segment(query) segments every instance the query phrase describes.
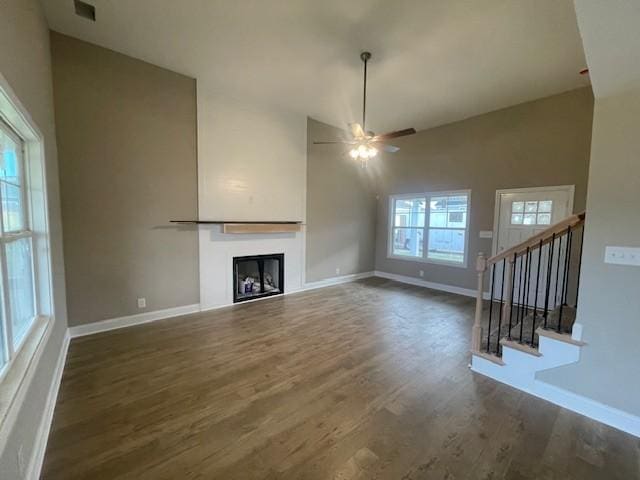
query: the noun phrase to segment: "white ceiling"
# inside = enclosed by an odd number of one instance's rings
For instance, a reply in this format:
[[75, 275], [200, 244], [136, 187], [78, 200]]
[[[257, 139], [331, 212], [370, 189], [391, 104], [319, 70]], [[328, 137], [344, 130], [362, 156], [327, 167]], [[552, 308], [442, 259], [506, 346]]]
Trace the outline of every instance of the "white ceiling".
[[369, 79], [368, 126], [378, 131], [409, 127], [426, 128], [579, 87], [590, 83], [577, 72], [586, 65], [572, 0], [172, 0], [87, 0], [96, 5], [97, 23], [75, 16], [72, 0], [41, 0], [52, 29], [197, 78], [225, 95], [301, 113], [335, 125], [360, 120], [362, 66], [358, 55], [364, 48], [373, 52]]
[[594, 93], [596, 97], [604, 97], [624, 92], [630, 89], [637, 89], [640, 85], [640, 63], [637, 58], [640, 50], [640, 2], [635, 1], [621, 2], [616, 2], [614, 6], [599, 0], [577, 0], [576, 7], [580, 26], [583, 31], [584, 42], [588, 55], [588, 63], [590, 67]]

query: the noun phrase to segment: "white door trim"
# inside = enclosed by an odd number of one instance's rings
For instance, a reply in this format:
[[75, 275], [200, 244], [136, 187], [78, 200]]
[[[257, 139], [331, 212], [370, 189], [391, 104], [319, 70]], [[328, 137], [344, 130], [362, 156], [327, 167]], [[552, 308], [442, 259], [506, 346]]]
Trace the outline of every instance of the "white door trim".
[[493, 229], [492, 256], [497, 254], [498, 235], [500, 214], [500, 207], [501, 203], [500, 198], [502, 194], [507, 194], [530, 193], [550, 191], [566, 191], [569, 197], [568, 210], [571, 214], [573, 212], [574, 204], [575, 185], [562, 185], [558, 186], [531, 187], [527, 188], [503, 189], [496, 190], [494, 204], [494, 220]]

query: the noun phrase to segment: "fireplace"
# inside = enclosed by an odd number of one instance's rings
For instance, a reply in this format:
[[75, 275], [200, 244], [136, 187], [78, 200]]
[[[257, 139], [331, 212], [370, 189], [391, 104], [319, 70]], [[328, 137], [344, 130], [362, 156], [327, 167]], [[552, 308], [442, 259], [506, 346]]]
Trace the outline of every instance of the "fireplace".
[[270, 254], [264, 255], [233, 257], [233, 264], [234, 303], [270, 296], [284, 294], [284, 254]]

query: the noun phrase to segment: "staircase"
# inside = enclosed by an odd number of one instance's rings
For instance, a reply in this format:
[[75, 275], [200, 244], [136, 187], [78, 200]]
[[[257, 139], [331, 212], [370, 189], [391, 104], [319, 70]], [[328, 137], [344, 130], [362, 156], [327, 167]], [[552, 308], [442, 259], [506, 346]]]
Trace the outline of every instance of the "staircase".
[[[525, 241], [488, 259], [482, 253], [477, 257], [478, 289], [471, 347], [472, 359], [471, 366], [472, 370], [534, 394], [544, 386], [535, 379], [536, 372], [577, 362], [583, 345], [581, 325], [575, 323], [581, 261], [585, 213], [573, 215], [537, 234]], [[490, 299], [483, 301], [484, 283], [488, 275]]]

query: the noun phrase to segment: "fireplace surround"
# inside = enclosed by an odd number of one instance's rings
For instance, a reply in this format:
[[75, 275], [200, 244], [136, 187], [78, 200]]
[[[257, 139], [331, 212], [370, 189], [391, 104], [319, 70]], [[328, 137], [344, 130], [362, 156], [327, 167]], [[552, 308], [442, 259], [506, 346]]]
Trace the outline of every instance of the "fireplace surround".
[[284, 294], [284, 253], [273, 254], [233, 257], [233, 277], [234, 295], [233, 299], [234, 303], [270, 296]]

